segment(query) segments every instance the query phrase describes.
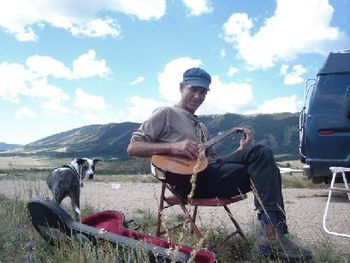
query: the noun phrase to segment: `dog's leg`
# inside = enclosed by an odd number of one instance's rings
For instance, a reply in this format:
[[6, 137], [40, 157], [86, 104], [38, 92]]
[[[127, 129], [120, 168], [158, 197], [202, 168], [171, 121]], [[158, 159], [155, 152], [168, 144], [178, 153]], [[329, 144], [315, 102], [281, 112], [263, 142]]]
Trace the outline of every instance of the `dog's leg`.
[[74, 212], [75, 218], [78, 222], [80, 219], [80, 213], [81, 215], [80, 206], [80, 189], [77, 191], [73, 191], [70, 196], [71, 200], [71, 204]]
[[59, 186], [57, 186], [55, 185], [52, 190], [53, 194], [53, 198], [52, 200], [56, 202], [59, 206], [64, 198], [65, 198], [66, 194], [59, 190]]

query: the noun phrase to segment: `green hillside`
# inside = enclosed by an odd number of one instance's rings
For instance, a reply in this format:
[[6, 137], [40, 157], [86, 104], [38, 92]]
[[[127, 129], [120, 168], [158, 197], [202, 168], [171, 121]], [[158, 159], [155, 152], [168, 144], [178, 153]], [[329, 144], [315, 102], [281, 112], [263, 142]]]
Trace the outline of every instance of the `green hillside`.
[[[121, 160], [127, 160], [131, 158], [127, 155], [126, 150], [131, 134], [139, 127], [139, 123], [124, 122], [126, 123], [114, 123], [103, 125], [91, 125], [63, 132], [50, 136], [29, 144], [19, 147], [14, 151], [9, 152], [6, 154], [22, 154], [39, 155], [57, 157], [75, 157], [79, 156], [94, 157], [113, 158]], [[255, 142], [266, 145], [272, 148], [276, 156], [287, 158], [296, 158], [298, 154], [298, 113], [280, 113], [275, 114], [241, 115], [235, 114], [213, 115], [200, 117], [203, 123], [207, 124], [210, 134], [213, 136], [232, 127], [250, 127], [255, 133]], [[231, 137], [220, 142], [214, 147], [219, 155], [227, 153], [238, 146], [239, 138]]]

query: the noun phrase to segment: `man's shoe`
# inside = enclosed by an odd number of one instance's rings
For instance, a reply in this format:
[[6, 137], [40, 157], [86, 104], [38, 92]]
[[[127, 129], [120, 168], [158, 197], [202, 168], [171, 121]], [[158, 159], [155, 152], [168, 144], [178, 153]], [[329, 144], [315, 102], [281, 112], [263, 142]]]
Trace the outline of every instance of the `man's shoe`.
[[308, 261], [312, 258], [312, 254], [310, 251], [300, 247], [294, 243], [292, 241], [282, 234], [279, 234], [276, 229], [273, 225], [266, 225], [264, 231], [264, 232], [253, 246], [252, 249], [252, 253], [256, 254], [260, 254], [266, 257], [278, 258], [284, 261], [291, 262], [303, 262]]

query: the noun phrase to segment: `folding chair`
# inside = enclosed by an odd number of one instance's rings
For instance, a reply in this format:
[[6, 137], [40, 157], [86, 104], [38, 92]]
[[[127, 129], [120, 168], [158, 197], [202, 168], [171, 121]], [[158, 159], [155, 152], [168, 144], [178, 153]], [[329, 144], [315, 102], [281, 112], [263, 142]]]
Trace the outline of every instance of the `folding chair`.
[[[350, 172], [350, 168], [342, 167], [329, 167], [333, 174], [329, 190], [328, 197], [323, 218], [323, 227], [326, 232], [326, 233], [338, 236], [341, 236], [350, 238], [350, 235], [348, 234], [334, 232], [329, 230], [326, 225], [326, 221], [327, 219], [329, 206], [331, 201], [332, 193], [334, 191], [347, 193], [347, 195], [350, 202], [350, 188], [349, 188], [346, 176], [346, 172]], [[344, 184], [344, 188], [339, 187], [335, 187], [334, 184], [335, 184], [337, 175], [342, 175], [343, 182]]]
[[[247, 194], [243, 194], [232, 197], [199, 198], [193, 198], [190, 200], [186, 197], [184, 197], [177, 195], [175, 190], [175, 186], [167, 182], [167, 176], [157, 169], [152, 167], [152, 172], [155, 176], [161, 183], [161, 191], [158, 212], [156, 235], [158, 237], [164, 234], [166, 232], [160, 228], [162, 228], [162, 214], [164, 209], [178, 205], [179, 205], [186, 217], [187, 221], [190, 225], [191, 229], [197, 238], [202, 238], [202, 234], [196, 224], [196, 220], [198, 207], [217, 207], [222, 206], [225, 210], [233, 224], [234, 224], [235, 230], [222, 241], [219, 243], [221, 243], [235, 235], [238, 234], [245, 240], [247, 239], [241, 228], [228, 207], [228, 205], [245, 199], [247, 198]], [[172, 230], [182, 225], [180, 224], [167, 229]], [[193, 214], [190, 213], [192, 206], [193, 208]], [[191, 206], [186, 208], [186, 205]]]

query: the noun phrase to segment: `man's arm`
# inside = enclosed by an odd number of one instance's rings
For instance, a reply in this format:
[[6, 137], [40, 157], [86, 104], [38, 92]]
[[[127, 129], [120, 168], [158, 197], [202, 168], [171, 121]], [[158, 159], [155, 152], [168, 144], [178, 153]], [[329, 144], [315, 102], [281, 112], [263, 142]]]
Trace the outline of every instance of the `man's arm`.
[[152, 155], [159, 154], [182, 155], [187, 157], [191, 159], [197, 159], [199, 152], [198, 145], [194, 142], [190, 140], [186, 140], [178, 142], [171, 143], [167, 143], [157, 142], [157, 143], [141, 141], [132, 141], [129, 145], [127, 149], [128, 155], [140, 157], [151, 157]]
[[140, 141], [135, 141], [130, 143], [127, 149], [127, 151], [128, 155], [142, 157], [150, 157], [155, 154], [171, 154], [171, 147], [172, 149], [171, 143], [155, 143]]

